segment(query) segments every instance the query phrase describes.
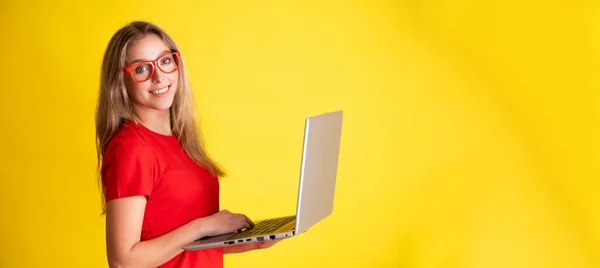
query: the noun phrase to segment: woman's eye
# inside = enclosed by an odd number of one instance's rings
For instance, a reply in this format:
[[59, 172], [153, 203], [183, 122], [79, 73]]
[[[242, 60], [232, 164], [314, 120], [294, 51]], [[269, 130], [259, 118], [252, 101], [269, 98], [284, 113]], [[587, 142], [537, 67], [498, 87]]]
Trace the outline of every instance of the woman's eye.
[[161, 63], [161, 64], [165, 65], [163, 64], [167, 64], [171, 63], [171, 58], [166, 58], [162, 60]]
[[135, 70], [136, 73], [142, 73], [148, 71], [149, 68], [145, 65], [143, 65], [136, 67]]

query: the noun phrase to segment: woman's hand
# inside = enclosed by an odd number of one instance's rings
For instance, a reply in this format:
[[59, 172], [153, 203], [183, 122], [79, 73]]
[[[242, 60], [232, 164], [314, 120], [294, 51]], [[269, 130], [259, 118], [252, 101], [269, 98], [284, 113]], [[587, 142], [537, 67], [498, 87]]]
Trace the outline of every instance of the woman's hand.
[[263, 241], [259, 242], [255, 242], [224, 247], [223, 249], [223, 253], [226, 254], [236, 253], [240, 253], [253, 250], [269, 248], [285, 238], [280, 239]]
[[203, 231], [202, 233], [206, 236], [212, 236], [219, 235], [232, 232], [239, 230], [243, 228], [249, 228], [254, 227], [254, 223], [246, 216], [243, 214], [236, 213], [232, 213], [227, 210], [223, 210], [212, 215], [198, 219], [202, 222], [201, 224]]

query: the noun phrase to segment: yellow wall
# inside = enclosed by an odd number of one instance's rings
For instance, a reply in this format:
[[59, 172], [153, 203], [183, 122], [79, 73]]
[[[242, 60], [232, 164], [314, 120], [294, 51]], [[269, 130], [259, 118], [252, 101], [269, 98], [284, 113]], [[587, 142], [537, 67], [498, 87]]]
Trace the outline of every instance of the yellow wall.
[[337, 1], [183, 1], [79, 3], [0, 1], [1, 92], [0, 171], [0, 267], [105, 267], [104, 226], [96, 184], [93, 118], [102, 53], [112, 33], [132, 19], [149, 19], [169, 31], [182, 48], [198, 101], [210, 152], [228, 169], [230, 176], [222, 181], [222, 206], [256, 219], [294, 212], [304, 116], [342, 108], [346, 111], [335, 209], [333, 215], [301, 236], [283, 242], [271, 249], [226, 257], [226, 267], [600, 267], [600, 127], [600, 63], [600, 9], [590, 1], [561, 1], [449, 1]]

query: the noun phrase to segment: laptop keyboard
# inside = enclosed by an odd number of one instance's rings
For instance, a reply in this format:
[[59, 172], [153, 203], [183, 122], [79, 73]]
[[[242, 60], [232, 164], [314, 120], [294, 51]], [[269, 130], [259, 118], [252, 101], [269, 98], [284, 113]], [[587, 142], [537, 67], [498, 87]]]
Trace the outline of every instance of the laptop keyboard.
[[238, 233], [229, 239], [234, 239], [246, 237], [262, 235], [271, 234], [278, 229], [291, 222], [295, 220], [295, 216], [289, 216], [287, 217], [283, 217], [270, 219], [262, 221], [256, 224], [253, 228], [247, 229]]

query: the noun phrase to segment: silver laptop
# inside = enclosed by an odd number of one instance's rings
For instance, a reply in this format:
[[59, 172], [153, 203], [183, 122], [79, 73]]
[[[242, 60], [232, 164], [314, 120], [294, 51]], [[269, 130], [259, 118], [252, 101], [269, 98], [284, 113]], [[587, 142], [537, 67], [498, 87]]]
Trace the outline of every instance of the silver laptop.
[[285, 238], [299, 235], [332, 213], [337, 172], [343, 117], [343, 111], [340, 110], [319, 115], [308, 117], [305, 122], [301, 167], [296, 211], [296, 215], [291, 215], [255, 221], [254, 227], [216, 236], [201, 238], [183, 247], [186, 250], [198, 250], [217, 247], [223, 247], [232, 245]]

